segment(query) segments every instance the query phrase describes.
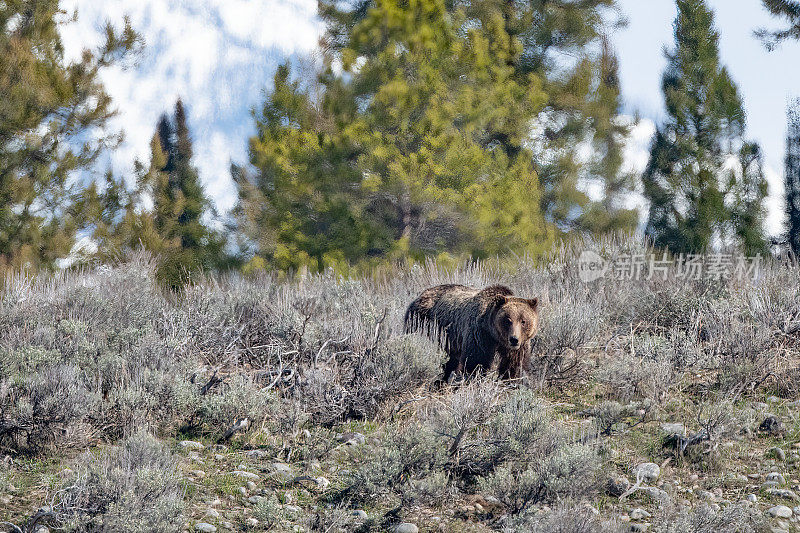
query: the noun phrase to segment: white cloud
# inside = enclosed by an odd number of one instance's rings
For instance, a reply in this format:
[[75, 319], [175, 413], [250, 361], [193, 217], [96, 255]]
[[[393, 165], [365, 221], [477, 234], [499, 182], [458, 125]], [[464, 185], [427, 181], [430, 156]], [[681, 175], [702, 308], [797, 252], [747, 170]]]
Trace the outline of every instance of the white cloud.
[[77, 8], [79, 21], [64, 26], [62, 33], [67, 59], [77, 59], [84, 48], [96, 48], [102, 41], [102, 27], [107, 20], [119, 25], [126, 14], [148, 45], [136, 66], [128, 70], [116, 67], [103, 71], [102, 78], [120, 113], [112, 122], [112, 127], [126, 131], [126, 142], [110, 156], [109, 164], [132, 181], [134, 159], [148, 160], [149, 144], [159, 115], [171, 111], [177, 98], [182, 97], [187, 107], [197, 164], [208, 193], [222, 212], [229, 209], [236, 199], [228, 169], [231, 159], [245, 163], [247, 140], [253, 129], [250, 109], [260, 103], [278, 62], [288, 55], [309, 53], [318, 42], [322, 26], [316, 17], [316, 0], [119, 0], [115, 2], [99, 2], [95, 0], [64, 0], [61, 5], [69, 14]]

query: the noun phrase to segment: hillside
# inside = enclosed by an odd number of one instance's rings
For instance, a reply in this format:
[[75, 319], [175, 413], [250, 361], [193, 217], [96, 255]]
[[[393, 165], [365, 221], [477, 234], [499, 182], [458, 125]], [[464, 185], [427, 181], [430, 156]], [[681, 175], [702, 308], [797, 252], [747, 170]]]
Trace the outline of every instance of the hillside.
[[[139, 256], [117, 266], [34, 278], [8, 277], [0, 302], [0, 531], [161, 531], [517, 531], [554, 532], [649, 531], [797, 531], [800, 512], [800, 270], [795, 264], [769, 260], [752, 270], [737, 257], [707, 257], [701, 275], [663, 264], [648, 277], [651, 250], [628, 238], [565, 245], [546, 262], [476, 263], [450, 270], [432, 263], [367, 279], [344, 279], [331, 274], [294, 279], [225, 277], [209, 279], [175, 295], [157, 287], [152, 261]], [[534, 361], [521, 383], [501, 383], [489, 376], [434, 389], [444, 356], [429, 339], [401, 332], [404, 308], [423, 288], [442, 283], [461, 283], [477, 287], [503, 282], [520, 295], [540, 297], [543, 324], [534, 341]], [[594, 250], [613, 266], [599, 279], [582, 281], [579, 259], [583, 250]], [[642, 271], [625, 258], [644, 257]]]

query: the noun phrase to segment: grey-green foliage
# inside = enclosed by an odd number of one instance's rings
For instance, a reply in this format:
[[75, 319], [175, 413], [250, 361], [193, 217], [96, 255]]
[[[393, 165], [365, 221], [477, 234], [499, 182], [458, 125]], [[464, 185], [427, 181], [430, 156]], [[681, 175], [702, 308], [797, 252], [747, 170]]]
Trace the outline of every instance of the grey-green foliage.
[[87, 452], [78, 459], [73, 470], [53, 497], [56, 520], [66, 531], [83, 532], [133, 532], [140, 533], [181, 531], [183, 527], [183, 503], [184, 489], [176, 460], [168, 450], [153, 437], [146, 433], [139, 432], [124, 440], [117, 446], [102, 452]]
[[652, 521], [654, 533], [676, 533], [688, 531], [699, 533], [714, 533], [722, 531], [736, 533], [759, 533], [769, 531], [768, 524], [764, 517], [754, 509], [742, 504], [730, 505], [720, 510], [715, 510], [704, 503], [693, 509], [683, 507], [669, 506], [662, 508]]
[[596, 450], [580, 444], [569, 434], [560, 429], [547, 409], [530, 391], [517, 390], [506, 394], [492, 380], [471, 383], [426, 409], [426, 416], [389, 429], [377, 446], [370, 446], [352, 452], [366, 457], [350, 475], [344, 495], [357, 501], [368, 501], [391, 493], [403, 499], [436, 503], [461, 490], [472, 491], [478, 486], [483, 494], [494, 496], [515, 513], [521, 511], [532, 503], [547, 502], [567, 496], [582, 497], [591, 493], [599, 466]]

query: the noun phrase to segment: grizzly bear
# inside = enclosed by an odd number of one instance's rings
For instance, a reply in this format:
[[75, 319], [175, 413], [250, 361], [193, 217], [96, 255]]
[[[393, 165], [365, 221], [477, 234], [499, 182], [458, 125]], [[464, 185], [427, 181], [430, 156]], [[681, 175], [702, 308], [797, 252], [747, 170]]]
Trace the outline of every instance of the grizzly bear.
[[508, 287], [496, 285], [480, 290], [461, 285], [449, 284], [432, 287], [422, 292], [409, 306], [405, 314], [404, 326], [407, 333], [422, 331], [430, 338], [437, 340], [448, 356], [448, 361], [444, 364], [442, 381], [446, 384], [454, 371], [471, 374], [477, 370], [484, 371], [490, 370], [497, 358], [497, 372], [502, 379], [517, 379], [529, 361], [531, 350], [529, 341], [536, 333], [539, 321], [538, 298], [526, 299], [515, 297]]

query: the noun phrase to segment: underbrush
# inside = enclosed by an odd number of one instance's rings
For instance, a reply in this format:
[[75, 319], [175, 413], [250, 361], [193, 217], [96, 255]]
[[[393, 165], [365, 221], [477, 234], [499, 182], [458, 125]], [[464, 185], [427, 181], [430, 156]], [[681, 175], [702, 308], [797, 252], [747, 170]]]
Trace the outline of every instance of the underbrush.
[[[800, 389], [800, 293], [796, 263], [766, 261], [756, 278], [688, 279], [673, 267], [663, 279], [618, 279], [612, 273], [588, 283], [580, 279], [577, 257], [587, 248], [608, 259], [623, 253], [656, 253], [633, 239], [618, 238], [574, 243], [556, 251], [547, 261], [523, 260], [501, 269], [474, 262], [452, 270], [429, 263], [377, 279], [345, 279], [330, 273], [293, 279], [224, 277], [209, 279], [175, 294], [156, 285], [153, 262], [142, 256], [116, 266], [35, 278], [8, 277], [0, 301], [0, 456], [35, 458], [101, 444], [119, 446], [107, 456], [85, 455], [74, 479], [59, 492], [62, 504], [80, 508], [81, 497], [107, 502], [103, 508], [69, 518], [76, 524], [113, 522], [116, 508], [135, 506], [142, 485], [165, 486], [163, 513], [141, 518], [142, 523], [181, 522], [180, 487], [145, 432], [162, 439], [193, 438], [248, 448], [261, 447], [282, 458], [316, 458], [335, 453], [329, 444], [308, 445], [308, 439], [323, 439], [357, 422], [376, 428], [367, 444], [347, 449], [358, 468], [346, 468], [316, 521], [342, 523], [341, 510], [356, 504], [437, 508], [478, 496], [491, 499], [493, 508], [480, 516], [492, 528], [530, 527], [534, 531], [601, 531], [609, 521], [586, 514], [569, 523], [557, 518], [564, 504], [598, 499], [606, 476], [647, 452], [660, 460], [701, 464], [708, 470], [723, 470], [727, 446], [758, 425], [757, 414], [740, 404], [770, 395], [791, 399]], [[433, 388], [444, 358], [433, 342], [402, 332], [404, 307], [423, 289], [436, 283], [507, 284], [520, 295], [540, 297], [542, 320], [527, 378], [510, 389], [488, 377], [441, 390]], [[629, 436], [649, 424], [677, 421], [686, 423], [684, 440], [663, 442], [653, 438], [637, 450], [608, 455], [618, 436]], [[741, 520], [737, 510], [713, 515], [677, 510], [666, 522], [713, 524]], [[139, 449], [154, 478], [130, 477], [125, 453]], [[558, 404], [563, 397], [568, 405], [580, 405], [579, 420], [566, 419]], [[536, 513], [546, 504], [556, 507], [546, 520]], [[267, 499], [261, 511], [265, 524], [272, 509]], [[110, 494], [117, 483], [128, 496]]]

